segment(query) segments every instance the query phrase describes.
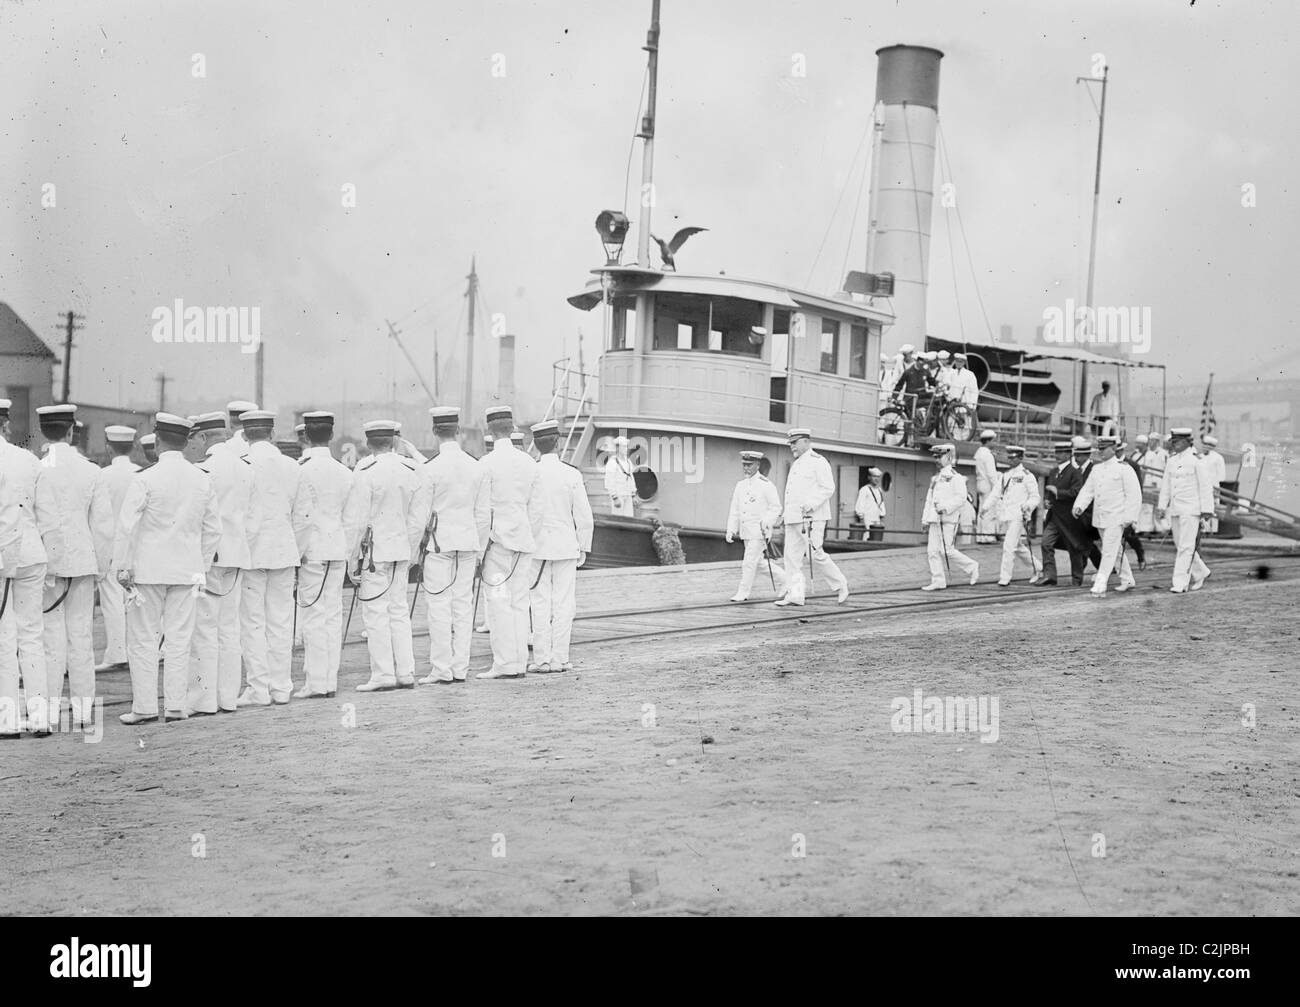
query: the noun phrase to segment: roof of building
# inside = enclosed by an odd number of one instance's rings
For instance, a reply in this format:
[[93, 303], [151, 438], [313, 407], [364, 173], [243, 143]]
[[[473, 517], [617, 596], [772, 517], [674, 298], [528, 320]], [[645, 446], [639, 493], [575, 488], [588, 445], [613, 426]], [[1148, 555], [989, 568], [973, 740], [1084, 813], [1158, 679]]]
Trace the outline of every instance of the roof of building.
[[9, 305], [0, 301], [0, 355], [11, 356], [34, 356], [56, 358], [55, 354], [17, 314]]

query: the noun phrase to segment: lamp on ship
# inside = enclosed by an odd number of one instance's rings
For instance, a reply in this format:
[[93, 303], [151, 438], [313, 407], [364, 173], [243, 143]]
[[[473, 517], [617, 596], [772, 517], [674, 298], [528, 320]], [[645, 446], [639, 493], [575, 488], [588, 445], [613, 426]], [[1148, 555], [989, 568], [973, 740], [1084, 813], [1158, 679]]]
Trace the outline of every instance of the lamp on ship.
[[628, 217], [621, 212], [605, 210], [598, 215], [595, 225], [607, 257], [607, 267], [620, 264], [621, 252], [630, 224]]

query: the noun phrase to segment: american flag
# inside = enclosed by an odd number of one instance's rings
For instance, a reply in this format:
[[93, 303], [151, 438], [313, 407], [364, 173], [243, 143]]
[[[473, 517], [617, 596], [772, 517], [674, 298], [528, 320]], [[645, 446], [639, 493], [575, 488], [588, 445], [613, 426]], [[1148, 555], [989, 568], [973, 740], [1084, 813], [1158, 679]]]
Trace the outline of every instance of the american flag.
[[1211, 373], [1202, 406], [1200, 425], [1200, 434], [1202, 438], [1207, 435], [1212, 435], [1216, 427], [1216, 421], [1213, 409], [1212, 398], [1212, 388], [1213, 374]]

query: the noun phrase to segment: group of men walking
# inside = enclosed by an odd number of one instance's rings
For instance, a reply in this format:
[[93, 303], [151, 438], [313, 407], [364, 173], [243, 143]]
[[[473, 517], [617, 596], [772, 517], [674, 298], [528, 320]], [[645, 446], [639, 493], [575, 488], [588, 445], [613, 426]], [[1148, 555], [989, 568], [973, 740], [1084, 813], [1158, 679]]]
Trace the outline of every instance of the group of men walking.
[[[371, 675], [359, 692], [415, 687], [415, 661], [407, 587], [411, 564], [418, 566], [416, 595], [425, 594], [430, 640], [429, 671], [420, 684], [453, 684], [467, 680], [473, 615], [480, 592], [485, 598], [494, 663], [477, 678], [494, 679], [568, 670], [576, 572], [591, 548], [593, 521], [581, 474], [558, 457], [558, 425], [551, 421], [531, 427], [537, 461], [515, 444], [512, 409], [494, 406], [485, 416], [495, 442], [485, 458], [475, 459], [460, 448], [459, 410], [451, 406], [430, 410], [439, 453], [425, 463], [391, 420], [364, 424], [369, 455], [350, 470], [331, 455], [335, 416], [326, 411], [303, 413], [301, 458], [288, 457], [273, 441], [276, 415], [239, 400], [221, 412], [186, 418], [160, 411], [154, 421], [156, 461], [141, 468], [130, 461], [136, 430], [109, 426], [105, 436], [115, 457], [102, 470], [72, 448], [75, 404], [39, 408], [44, 457], [8, 443], [8, 400], [0, 404], [0, 737], [45, 736], [60, 725], [62, 679], [68, 677], [72, 723], [83, 727], [93, 716], [96, 674], [129, 665], [133, 708], [120, 719], [129, 725], [159, 719], [159, 664], [163, 670], [163, 719], [181, 719], [336, 695], [341, 656], [345, 573], [352, 579], [366, 632]], [[97, 585], [106, 627], [105, 661], [95, 666], [90, 631]], [[294, 692], [292, 662], [296, 630], [302, 631], [304, 682]]]

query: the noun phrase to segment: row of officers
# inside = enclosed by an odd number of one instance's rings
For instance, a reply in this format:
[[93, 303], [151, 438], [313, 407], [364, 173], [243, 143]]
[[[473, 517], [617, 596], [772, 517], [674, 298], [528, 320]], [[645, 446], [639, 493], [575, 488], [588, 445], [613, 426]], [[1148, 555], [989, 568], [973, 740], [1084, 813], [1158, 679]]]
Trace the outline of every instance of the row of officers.
[[[129, 460], [136, 432], [125, 426], [105, 431], [115, 458], [102, 470], [72, 448], [76, 405], [39, 408], [43, 458], [9, 443], [8, 401], [0, 399], [0, 736], [47, 735], [58, 724], [65, 676], [73, 724], [86, 725], [94, 711], [95, 672], [129, 664], [133, 709], [120, 717], [127, 725], [157, 720], [160, 656], [164, 720], [335, 696], [341, 655], [345, 572], [356, 586], [352, 605], [360, 606], [371, 664], [362, 692], [415, 687], [416, 669], [407, 586], [412, 566], [429, 616], [429, 671], [420, 684], [456, 685], [468, 679], [473, 613], [482, 594], [491, 636], [492, 666], [476, 678], [507, 679], [568, 670], [576, 574], [591, 548], [593, 518], [580, 472], [558, 458], [558, 426], [548, 421], [531, 427], [537, 460], [515, 446], [513, 411], [500, 405], [486, 411], [494, 445], [480, 460], [461, 450], [459, 409], [439, 406], [430, 411], [439, 453], [422, 463], [389, 420], [364, 424], [368, 454], [351, 469], [331, 455], [335, 416], [323, 410], [302, 415], [306, 447], [296, 461], [273, 443], [275, 414], [235, 401], [228, 410], [189, 418], [158, 412], [153, 423], [158, 461], [141, 469]], [[94, 664], [91, 627], [97, 585], [108, 641], [103, 664]], [[295, 690], [290, 672], [296, 627], [303, 638], [305, 682]]]

